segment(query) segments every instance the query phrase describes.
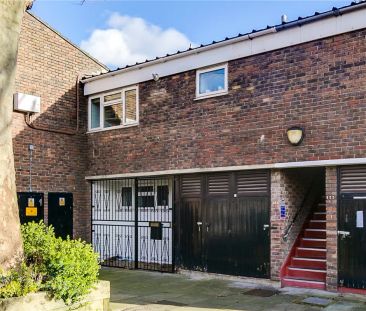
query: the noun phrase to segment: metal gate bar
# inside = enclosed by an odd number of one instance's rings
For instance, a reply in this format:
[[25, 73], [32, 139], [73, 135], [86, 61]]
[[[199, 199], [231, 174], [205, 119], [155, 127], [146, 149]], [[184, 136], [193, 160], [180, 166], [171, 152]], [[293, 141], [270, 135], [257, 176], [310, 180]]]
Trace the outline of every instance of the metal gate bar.
[[99, 253], [101, 264], [106, 266], [119, 267], [131, 269], [141, 269], [165, 272], [173, 272], [174, 266], [172, 249], [173, 233], [173, 180], [169, 178], [148, 178], [144, 179], [116, 179], [92, 181], [92, 241], [95, 251]]

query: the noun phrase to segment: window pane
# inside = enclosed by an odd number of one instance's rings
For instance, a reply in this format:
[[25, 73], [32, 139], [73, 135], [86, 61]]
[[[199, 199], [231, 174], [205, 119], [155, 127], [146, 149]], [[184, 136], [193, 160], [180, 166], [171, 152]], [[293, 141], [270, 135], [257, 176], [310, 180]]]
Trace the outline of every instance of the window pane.
[[107, 106], [104, 107], [104, 127], [109, 127], [121, 125], [122, 121], [122, 104], [120, 103], [116, 103], [118, 104], [115, 104]]
[[121, 99], [121, 93], [119, 92], [117, 93], [116, 93], [104, 96], [104, 102], [115, 100]]
[[152, 192], [154, 191], [154, 187], [152, 186], [142, 186], [138, 187], [138, 192], [142, 194], [146, 194], [148, 192]]
[[132, 188], [130, 187], [122, 187], [122, 206], [132, 206]]
[[163, 185], [165, 186], [158, 186], [157, 189], [157, 205], [160, 206], [168, 206], [168, 204], [169, 190], [167, 185]]
[[131, 123], [133, 123], [137, 121], [136, 114], [136, 105], [137, 101], [136, 96], [136, 91], [135, 89], [133, 90], [129, 90], [125, 92], [125, 122], [126, 124]]
[[91, 128], [96, 128], [100, 127], [100, 98], [96, 98], [91, 100], [91, 120], [90, 125], [91, 123]]
[[143, 208], [150, 207], [154, 207], [154, 196], [139, 196], [138, 199], [138, 207], [145, 207]]
[[199, 94], [203, 94], [208, 93], [219, 91], [225, 89], [225, 69], [223, 68], [221, 69], [215, 70], [199, 74]]

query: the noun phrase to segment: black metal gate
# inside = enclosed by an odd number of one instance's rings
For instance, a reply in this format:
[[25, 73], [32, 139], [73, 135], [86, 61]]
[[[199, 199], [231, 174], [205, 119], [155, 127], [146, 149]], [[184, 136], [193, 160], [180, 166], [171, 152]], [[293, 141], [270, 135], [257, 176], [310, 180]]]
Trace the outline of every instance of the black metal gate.
[[173, 182], [171, 178], [141, 178], [137, 179], [121, 179], [92, 181], [92, 240], [95, 251], [99, 253], [102, 265], [132, 269], [142, 269], [169, 272], [174, 272], [173, 239]]
[[179, 204], [180, 262], [181, 267], [188, 269], [235, 275], [258, 277], [269, 277], [270, 247], [270, 237], [269, 226], [270, 220], [269, 171], [252, 171], [194, 175], [187, 175], [179, 178], [179, 191], [178, 200]]
[[366, 197], [366, 166], [356, 167], [345, 167], [340, 169], [340, 198], [338, 208], [338, 281], [340, 286], [357, 289], [366, 289]]

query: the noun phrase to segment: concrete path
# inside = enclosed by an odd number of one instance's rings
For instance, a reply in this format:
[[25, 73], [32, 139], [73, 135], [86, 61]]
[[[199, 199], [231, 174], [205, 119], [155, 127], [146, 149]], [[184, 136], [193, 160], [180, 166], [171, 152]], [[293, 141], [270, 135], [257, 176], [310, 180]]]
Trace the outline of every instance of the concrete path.
[[259, 310], [274, 311], [357, 311], [366, 310], [366, 297], [349, 296], [345, 297], [322, 291], [306, 290], [285, 288], [280, 289], [268, 284], [253, 284], [239, 278], [220, 279], [202, 274], [183, 275], [179, 274], [165, 274], [153, 272], [128, 270], [109, 268], [102, 268], [100, 279], [111, 281], [111, 306], [113, 311], [128, 310], [173, 310], [177, 311], [236, 310], [259, 311]]

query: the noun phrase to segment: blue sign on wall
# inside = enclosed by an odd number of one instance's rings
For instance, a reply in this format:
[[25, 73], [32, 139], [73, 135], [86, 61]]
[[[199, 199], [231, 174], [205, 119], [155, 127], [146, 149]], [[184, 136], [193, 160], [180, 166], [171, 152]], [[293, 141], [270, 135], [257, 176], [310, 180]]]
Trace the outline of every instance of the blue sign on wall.
[[280, 206], [280, 215], [281, 219], [286, 218], [286, 207], [284, 203], [281, 203]]

